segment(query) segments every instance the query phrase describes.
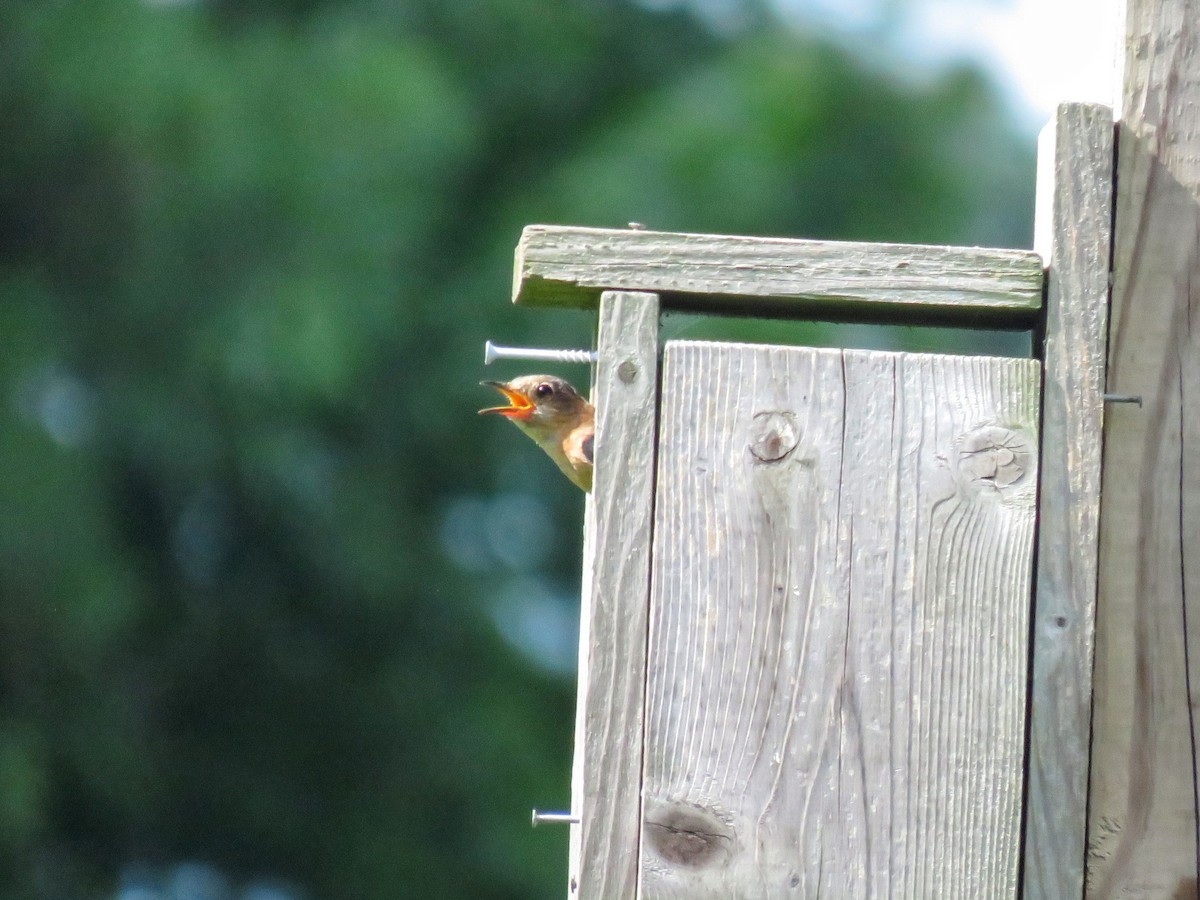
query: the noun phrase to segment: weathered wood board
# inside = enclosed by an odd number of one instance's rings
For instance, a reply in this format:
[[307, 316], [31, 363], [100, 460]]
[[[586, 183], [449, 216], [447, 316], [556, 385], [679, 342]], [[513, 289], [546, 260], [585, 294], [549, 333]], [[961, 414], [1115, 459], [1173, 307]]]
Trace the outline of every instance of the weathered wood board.
[[1043, 264], [1036, 252], [1018, 250], [840, 242], [534, 225], [525, 228], [516, 251], [513, 297], [516, 304], [593, 308], [602, 289], [658, 291], [665, 309], [736, 315], [782, 315], [830, 320], [899, 321], [909, 325], [933, 322], [961, 322], [999, 327], [1030, 327], [1042, 304]]
[[1091, 718], [1093, 649], [1098, 565], [1100, 486], [1113, 184], [1113, 122], [1110, 108], [1089, 104], [1062, 105], [1040, 140], [1038, 192], [1040, 211], [1034, 237], [1048, 263], [1045, 336], [1040, 506], [1033, 637], [1034, 647], [1031, 701], [1029, 779], [1023, 895], [1026, 900], [1078, 899], [1083, 895]]
[[593, 490], [587, 501], [576, 735], [571, 807], [581, 821], [572, 826], [568, 897], [592, 900], [635, 896], [638, 878], [643, 711], [658, 382], [658, 297], [652, 294], [608, 292], [601, 298], [594, 396], [598, 412]]
[[1097, 898], [1192, 898], [1197, 896], [1198, 765], [1197, 692], [1200, 687], [1200, 3], [1195, 0], [1127, 0], [1121, 122], [1119, 131], [1108, 390], [1142, 397], [1141, 405], [1110, 405], [1105, 420], [1089, 833], [1088, 895]]
[[1012, 898], [1017, 891], [1039, 408], [1039, 365], [1037, 361], [704, 343], [668, 342], [663, 365], [647, 673], [642, 896], [646, 898], [829, 897]]

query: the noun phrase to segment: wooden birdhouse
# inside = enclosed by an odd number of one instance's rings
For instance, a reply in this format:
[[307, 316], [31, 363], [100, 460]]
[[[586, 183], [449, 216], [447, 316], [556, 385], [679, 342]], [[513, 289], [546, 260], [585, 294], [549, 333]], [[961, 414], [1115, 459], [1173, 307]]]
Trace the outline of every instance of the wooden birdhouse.
[[[1101, 106], [1063, 106], [1043, 148], [1038, 252], [829, 242], [539, 226], [526, 228], [516, 255], [515, 301], [523, 305], [597, 308], [599, 323], [593, 397], [598, 409], [594, 488], [587, 505], [579, 693], [572, 804], [570, 896], [589, 900], [819, 897], [1012, 898], [1025, 878], [1029, 895], [1058, 896], [1050, 885], [1082, 878], [1113, 164], [1111, 111]], [[1036, 353], [1024, 359], [659, 339], [662, 311], [1030, 329]]]

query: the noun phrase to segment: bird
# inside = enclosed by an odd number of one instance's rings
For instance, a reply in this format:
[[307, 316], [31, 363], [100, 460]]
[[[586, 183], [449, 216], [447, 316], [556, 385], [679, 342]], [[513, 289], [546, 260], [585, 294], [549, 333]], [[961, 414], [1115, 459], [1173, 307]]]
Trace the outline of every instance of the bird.
[[504, 415], [534, 441], [572, 482], [587, 493], [592, 487], [595, 416], [595, 409], [570, 383], [558, 377], [546, 375], [525, 375], [508, 382], [484, 381], [480, 384], [498, 390], [508, 401], [510, 405], [481, 409], [479, 413]]

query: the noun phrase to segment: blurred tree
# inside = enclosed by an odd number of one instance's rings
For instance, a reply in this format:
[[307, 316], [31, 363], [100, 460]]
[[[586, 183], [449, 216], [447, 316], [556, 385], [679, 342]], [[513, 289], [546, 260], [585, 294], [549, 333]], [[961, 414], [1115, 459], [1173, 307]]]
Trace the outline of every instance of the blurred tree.
[[739, 30], [717, 33], [686, 13], [609, 0], [378, 3], [367, 0], [34, 3], [0, 4], [0, 367], [8, 392], [0, 416], [0, 875], [4, 897], [116, 897], [121, 880], [159, 897], [226, 896], [259, 878], [279, 878], [301, 897], [535, 898], [561, 895], [566, 836], [526, 827], [529, 806], [566, 803], [574, 693], [570, 670], [580, 499], [514, 432], [473, 416], [490, 397], [475, 387], [482, 337], [554, 344], [587, 341], [588, 317], [525, 313], [503, 300], [519, 226], [544, 221], [870, 239], [1021, 243], [1029, 216], [1030, 160], [986, 82], [963, 70], [920, 84], [897, 84], [835, 49], [783, 31], [755, 10]]

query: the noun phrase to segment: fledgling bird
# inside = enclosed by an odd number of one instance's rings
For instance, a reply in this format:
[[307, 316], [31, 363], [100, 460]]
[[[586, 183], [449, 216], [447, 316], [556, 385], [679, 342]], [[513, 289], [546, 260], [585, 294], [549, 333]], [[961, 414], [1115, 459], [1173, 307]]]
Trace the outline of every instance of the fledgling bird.
[[546, 375], [526, 375], [506, 383], [485, 380], [481, 384], [495, 388], [509, 401], [509, 405], [480, 410], [480, 414], [495, 413], [506, 417], [537, 443], [570, 480], [585, 491], [590, 491], [592, 486], [595, 409], [564, 379]]

